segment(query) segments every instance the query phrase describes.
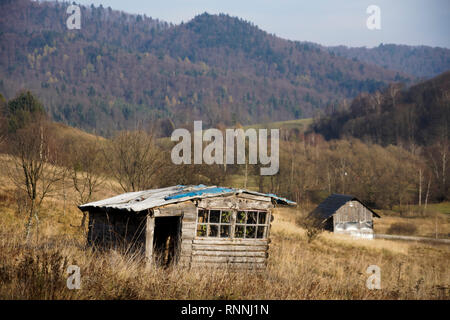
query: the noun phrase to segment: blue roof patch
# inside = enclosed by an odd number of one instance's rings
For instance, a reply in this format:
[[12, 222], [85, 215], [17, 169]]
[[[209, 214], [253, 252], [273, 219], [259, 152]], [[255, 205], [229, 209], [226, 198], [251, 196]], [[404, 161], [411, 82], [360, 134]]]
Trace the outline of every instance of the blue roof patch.
[[201, 196], [207, 194], [215, 194], [232, 193], [236, 191], [236, 189], [233, 189], [221, 187], [217, 187], [207, 188], [203, 185], [200, 185], [196, 187], [202, 186], [204, 188], [198, 190], [181, 192], [173, 195], [168, 196], [163, 199], [167, 200], [178, 199], [182, 198], [187, 197]]

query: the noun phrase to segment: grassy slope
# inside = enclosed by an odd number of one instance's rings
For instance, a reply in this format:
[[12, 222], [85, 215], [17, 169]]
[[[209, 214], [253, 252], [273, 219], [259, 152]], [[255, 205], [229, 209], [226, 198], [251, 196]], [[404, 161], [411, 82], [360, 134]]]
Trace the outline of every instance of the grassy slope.
[[53, 130], [55, 130], [55, 134], [57, 134], [59, 138], [73, 138], [73, 140], [90, 142], [94, 142], [95, 140], [100, 139], [101, 141], [105, 140], [103, 137], [94, 135], [86, 132], [80, 129], [66, 125], [61, 123], [53, 122], [52, 125]]

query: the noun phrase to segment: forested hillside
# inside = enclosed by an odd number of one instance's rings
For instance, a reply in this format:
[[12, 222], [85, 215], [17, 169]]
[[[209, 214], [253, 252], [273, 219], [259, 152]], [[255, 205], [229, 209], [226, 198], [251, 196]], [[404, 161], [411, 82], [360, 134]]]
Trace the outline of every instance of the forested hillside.
[[450, 50], [446, 48], [423, 46], [412, 46], [389, 44], [380, 44], [378, 47], [370, 48], [361, 47], [357, 48], [350, 48], [345, 46], [327, 47], [323, 48], [340, 56], [378, 65], [387, 69], [400, 71], [406, 73], [419, 77], [431, 78], [450, 69]]
[[450, 71], [439, 76], [406, 89], [399, 85], [392, 85], [382, 92], [377, 92], [373, 94], [363, 94], [352, 101], [350, 106], [343, 105], [327, 116], [317, 120], [313, 126], [313, 130], [321, 134], [328, 139], [336, 139], [351, 136], [366, 140], [383, 145], [395, 144], [410, 147], [415, 145], [426, 146], [436, 142], [450, 139]]
[[[327, 139], [348, 139], [352, 137], [358, 138], [370, 144], [374, 143], [391, 148], [394, 144], [407, 150], [413, 155], [419, 155], [423, 160], [427, 165], [434, 179], [430, 184], [435, 188], [432, 195], [440, 201], [449, 197], [450, 187], [448, 176], [450, 169], [449, 163], [450, 143], [450, 71], [439, 76], [406, 89], [396, 85], [390, 86], [387, 90], [373, 94], [364, 94], [353, 100], [350, 106], [343, 105], [329, 115], [315, 120], [311, 130], [322, 135]], [[423, 170], [419, 164], [416, 168], [419, 179], [423, 179]], [[406, 161], [404, 161], [396, 171], [399, 172], [405, 169]], [[407, 181], [406, 175], [402, 181]], [[378, 157], [374, 153], [372, 158]]]
[[320, 49], [312, 44], [283, 40], [265, 32], [248, 22], [225, 15], [203, 14], [186, 23], [175, 26], [140, 15], [131, 15], [101, 7], [81, 7], [81, 30], [66, 30], [67, 3], [20, 1], [1, 1], [0, 8], [3, 13], [0, 19], [0, 92], [10, 99], [21, 89], [30, 89], [39, 97], [54, 120], [107, 135], [114, 130], [134, 127], [137, 121], [146, 124], [149, 120], [162, 119], [171, 126], [189, 123], [194, 119], [202, 119], [207, 125], [240, 123], [244, 124], [309, 117], [317, 110], [345, 98], [351, 98], [362, 92], [373, 92], [394, 81], [413, 81], [413, 76], [344, 58]]

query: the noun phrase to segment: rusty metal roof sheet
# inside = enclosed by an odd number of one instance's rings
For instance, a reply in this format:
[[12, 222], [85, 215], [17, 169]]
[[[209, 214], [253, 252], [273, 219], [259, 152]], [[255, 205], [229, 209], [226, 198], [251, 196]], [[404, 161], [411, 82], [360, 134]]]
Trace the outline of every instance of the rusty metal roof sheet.
[[271, 194], [266, 194], [243, 189], [231, 188], [212, 186], [206, 186], [202, 185], [192, 185], [188, 186], [180, 185], [157, 189], [142, 191], [125, 193], [106, 199], [85, 204], [79, 206], [79, 210], [86, 211], [92, 208], [116, 209], [137, 212], [169, 204], [181, 202], [188, 200], [242, 193], [246, 193], [269, 198], [278, 203], [289, 205], [296, 205], [296, 203], [287, 199]]

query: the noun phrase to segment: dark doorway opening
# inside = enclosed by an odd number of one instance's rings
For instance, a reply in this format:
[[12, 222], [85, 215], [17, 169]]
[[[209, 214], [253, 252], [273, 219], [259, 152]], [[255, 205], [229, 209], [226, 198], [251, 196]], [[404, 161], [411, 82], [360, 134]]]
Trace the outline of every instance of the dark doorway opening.
[[333, 232], [334, 230], [333, 220], [333, 216], [332, 216], [326, 220], [324, 224], [324, 228], [325, 230]]
[[174, 264], [178, 261], [181, 239], [181, 216], [175, 216], [171, 217], [155, 217], [154, 236], [153, 243], [154, 247], [153, 251], [155, 263], [160, 266], [167, 267]]

